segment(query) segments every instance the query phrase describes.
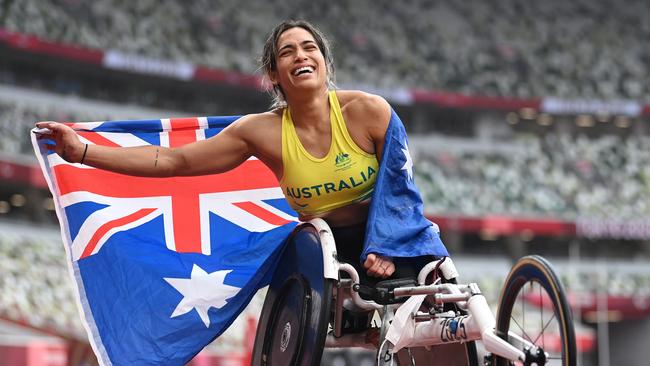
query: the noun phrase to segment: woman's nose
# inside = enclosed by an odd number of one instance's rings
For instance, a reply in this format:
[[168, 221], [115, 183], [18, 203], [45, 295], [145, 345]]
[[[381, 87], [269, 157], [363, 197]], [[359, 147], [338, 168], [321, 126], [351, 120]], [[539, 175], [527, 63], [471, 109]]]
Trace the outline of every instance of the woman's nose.
[[298, 49], [295, 55], [295, 59], [298, 61], [304, 60], [307, 59], [307, 56], [305, 51], [301, 49]]

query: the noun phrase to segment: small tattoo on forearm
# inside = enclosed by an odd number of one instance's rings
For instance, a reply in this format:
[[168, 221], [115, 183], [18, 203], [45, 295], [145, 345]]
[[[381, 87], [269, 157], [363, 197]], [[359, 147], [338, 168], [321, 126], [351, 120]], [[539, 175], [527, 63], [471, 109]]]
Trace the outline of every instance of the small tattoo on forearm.
[[154, 166], [157, 167], [158, 158], [159, 154], [159, 149], [157, 149], [156, 152], [156, 154]]

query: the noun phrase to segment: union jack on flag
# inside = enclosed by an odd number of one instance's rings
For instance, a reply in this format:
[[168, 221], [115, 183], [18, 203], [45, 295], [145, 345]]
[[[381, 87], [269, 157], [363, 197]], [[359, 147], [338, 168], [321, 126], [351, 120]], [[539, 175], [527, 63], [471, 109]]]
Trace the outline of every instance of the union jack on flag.
[[[257, 159], [251, 158], [234, 170], [221, 174], [194, 177], [150, 178], [129, 176], [66, 162], [33, 137], [35, 151], [54, 197], [64, 243], [75, 282], [83, 318], [91, 343], [100, 363], [107, 365], [158, 364], [183, 365], [227, 328], [248, 303], [258, 289], [268, 284], [284, 241], [297, 222], [296, 214], [289, 208], [272, 172]], [[133, 146], [154, 145], [174, 147], [216, 135], [238, 117], [203, 117], [196, 118], [80, 123], [70, 124], [84, 143], [108, 146]]]

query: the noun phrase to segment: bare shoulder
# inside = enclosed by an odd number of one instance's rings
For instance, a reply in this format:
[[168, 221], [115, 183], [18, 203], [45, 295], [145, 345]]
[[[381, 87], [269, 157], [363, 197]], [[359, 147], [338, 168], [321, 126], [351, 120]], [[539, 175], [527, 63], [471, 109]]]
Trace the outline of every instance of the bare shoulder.
[[276, 176], [281, 176], [281, 149], [282, 143], [281, 136], [281, 131], [282, 121], [281, 112], [274, 111], [245, 115], [231, 125], [236, 135], [247, 144], [249, 152], [260, 159], [275, 172]]
[[276, 124], [281, 122], [281, 113], [274, 111], [266, 111], [268, 112], [257, 113], [244, 115], [236, 121], [235, 121], [234, 125], [241, 129], [253, 129], [258, 128], [264, 126], [268, 126]]
[[391, 108], [388, 102], [381, 96], [355, 90], [336, 91], [343, 112], [347, 118], [356, 123], [366, 121], [373, 124], [386, 125], [390, 119], [391, 113]]
[[357, 128], [361, 128], [374, 142], [383, 141], [391, 116], [392, 110], [389, 104], [383, 97], [376, 95], [360, 91], [337, 91], [337, 95], [341, 106], [342, 113], [348, 125], [348, 130], [354, 133]]
[[241, 137], [247, 139], [253, 138], [266, 130], [266, 133], [275, 129], [281, 128], [281, 114], [275, 111], [265, 112], [245, 115], [240, 118], [231, 125], [235, 133]]

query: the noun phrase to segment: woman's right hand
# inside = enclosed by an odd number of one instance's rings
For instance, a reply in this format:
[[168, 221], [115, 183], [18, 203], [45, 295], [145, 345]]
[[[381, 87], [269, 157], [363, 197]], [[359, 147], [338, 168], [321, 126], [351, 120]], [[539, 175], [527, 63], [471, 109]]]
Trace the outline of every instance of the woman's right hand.
[[49, 151], [54, 151], [65, 160], [72, 163], [79, 163], [82, 158], [85, 146], [85, 144], [80, 141], [75, 131], [67, 125], [61, 123], [50, 121], [36, 122], [37, 128], [48, 128], [51, 132], [47, 134], [42, 134], [37, 138], [51, 140], [46, 145]]
[[395, 271], [395, 266], [391, 258], [373, 253], [369, 253], [365, 262], [364, 263], [364, 268], [366, 269], [369, 276], [381, 278], [387, 278], [391, 276]]

